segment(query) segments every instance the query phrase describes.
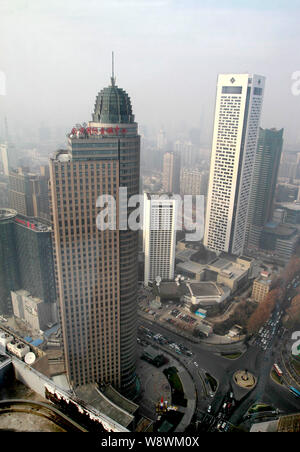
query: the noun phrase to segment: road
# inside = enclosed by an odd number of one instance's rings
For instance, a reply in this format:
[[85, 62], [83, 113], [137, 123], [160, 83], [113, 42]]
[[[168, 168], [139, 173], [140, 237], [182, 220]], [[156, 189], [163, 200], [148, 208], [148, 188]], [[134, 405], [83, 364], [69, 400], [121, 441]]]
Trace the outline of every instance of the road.
[[[246, 352], [236, 359], [228, 359], [210, 350], [206, 350], [199, 344], [194, 343], [174, 332], [168, 330], [159, 324], [139, 318], [139, 324], [147, 327], [155, 334], [159, 333], [171, 341], [177, 344], [182, 344], [194, 353], [191, 358], [183, 355], [178, 355], [177, 358], [189, 371], [194, 381], [198, 395], [197, 406], [198, 412], [202, 413], [206, 412], [209, 405], [211, 405], [211, 414], [216, 416], [221, 410], [224, 400], [232, 389], [232, 378], [235, 371], [246, 369], [258, 377], [258, 381], [256, 387], [244, 398], [242, 402], [237, 404], [231, 415], [226, 418], [234, 425], [239, 425], [242, 421], [244, 415], [253, 404], [259, 401], [263, 401], [270, 404], [285, 413], [294, 413], [300, 410], [300, 401], [293, 396], [287, 389], [277, 384], [270, 379], [270, 372], [274, 362], [274, 345], [276, 341], [275, 329], [266, 347], [257, 342], [252, 345], [248, 345]], [[203, 385], [203, 381], [199, 377], [199, 373], [203, 378], [205, 371], [212, 376], [218, 381], [218, 387], [213, 399], [208, 395], [206, 395]], [[158, 344], [150, 339], [148, 343], [158, 345]], [[195, 361], [199, 366], [194, 365]]]

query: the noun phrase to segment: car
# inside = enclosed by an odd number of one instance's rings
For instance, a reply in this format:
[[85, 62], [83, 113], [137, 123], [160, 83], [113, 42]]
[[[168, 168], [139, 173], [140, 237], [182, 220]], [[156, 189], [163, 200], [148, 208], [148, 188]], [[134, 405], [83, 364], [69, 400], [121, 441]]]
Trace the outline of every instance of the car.
[[197, 368], [198, 367], [198, 363], [196, 362], [194, 362], [194, 364]]
[[210, 404], [207, 409], [207, 412], [210, 413], [212, 408]]

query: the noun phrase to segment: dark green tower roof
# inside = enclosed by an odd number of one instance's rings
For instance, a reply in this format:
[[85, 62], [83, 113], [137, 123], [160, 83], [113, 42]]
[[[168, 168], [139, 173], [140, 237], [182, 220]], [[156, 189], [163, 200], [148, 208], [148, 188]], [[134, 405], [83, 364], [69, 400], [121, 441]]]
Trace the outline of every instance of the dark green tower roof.
[[111, 77], [111, 86], [105, 88], [100, 91], [97, 96], [96, 99], [94, 112], [92, 116], [94, 122], [107, 123], [105, 124], [118, 123], [134, 123], [134, 116], [132, 113], [132, 108], [130, 98], [126, 92], [122, 89], [115, 85], [115, 81], [114, 77]]

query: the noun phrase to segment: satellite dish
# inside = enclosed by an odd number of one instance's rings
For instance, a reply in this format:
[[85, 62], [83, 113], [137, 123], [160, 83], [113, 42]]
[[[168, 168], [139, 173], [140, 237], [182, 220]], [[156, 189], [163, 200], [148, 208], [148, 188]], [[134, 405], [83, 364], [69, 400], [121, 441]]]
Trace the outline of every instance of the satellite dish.
[[33, 364], [35, 362], [36, 358], [35, 354], [32, 352], [28, 352], [25, 356], [24, 360], [26, 364]]

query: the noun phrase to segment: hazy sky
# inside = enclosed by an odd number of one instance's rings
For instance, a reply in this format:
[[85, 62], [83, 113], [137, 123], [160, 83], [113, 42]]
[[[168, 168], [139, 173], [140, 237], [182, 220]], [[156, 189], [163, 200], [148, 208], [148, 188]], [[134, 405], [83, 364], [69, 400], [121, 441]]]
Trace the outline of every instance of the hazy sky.
[[0, 96], [0, 116], [7, 115], [11, 132], [14, 127], [39, 126], [42, 122], [52, 127], [62, 126], [67, 133], [75, 123], [91, 120], [96, 94], [111, 81], [111, 51], [115, 52], [115, 69], [118, 85], [126, 90], [131, 98], [137, 123], [149, 126], [149, 131], [163, 125], [170, 139], [183, 128], [201, 127], [203, 137], [210, 142], [214, 108], [217, 73], [245, 72], [262, 74], [267, 78], [262, 120], [262, 127], [285, 127], [285, 144], [300, 144], [300, 97], [292, 94], [292, 74], [300, 69], [300, 0], [250, 0], [210, 0], [0, 0], [0, 71], [6, 75], [6, 96]]

